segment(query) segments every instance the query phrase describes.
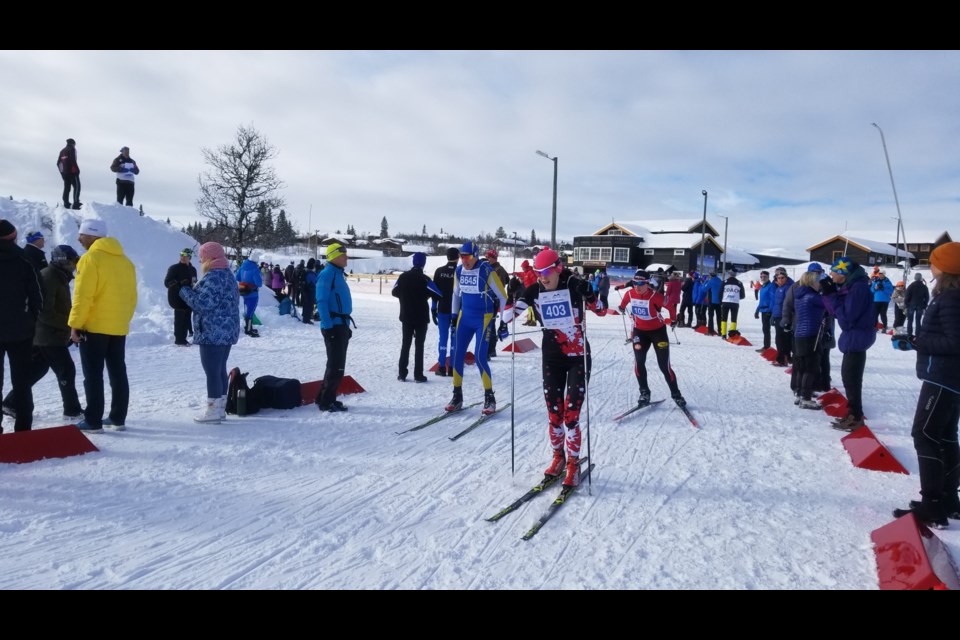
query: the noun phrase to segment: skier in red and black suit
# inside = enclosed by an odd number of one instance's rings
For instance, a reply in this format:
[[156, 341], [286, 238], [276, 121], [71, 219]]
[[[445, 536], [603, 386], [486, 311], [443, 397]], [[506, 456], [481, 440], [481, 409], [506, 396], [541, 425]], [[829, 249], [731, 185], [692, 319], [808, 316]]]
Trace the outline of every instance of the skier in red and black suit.
[[550, 444], [553, 450], [553, 459], [545, 474], [558, 477], [565, 469], [564, 486], [575, 486], [579, 479], [579, 460], [581, 443], [580, 412], [589, 375], [590, 351], [589, 343], [584, 340], [581, 315], [585, 301], [591, 305], [597, 300], [590, 284], [564, 268], [556, 251], [545, 248], [535, 258], [535, 268], [538, 274], [538, 282], [524, 289], [514, 306], [505, 310], [502, 316], [503, 322], [508, 322], [533, 307], [537, 320], [543, 326], [542, 357], [543, 388], [548, 412]]
[[660, 282], [645, 271], [639, 269], [635, 274], [630, 291], [623, 298], [619, 306], [622, 313], [629, 305], [629, 313], [633, 316], [634, 326], [632, 338], [635, 358], [635, 373], [639, 384], [640, 392], [638, 406], [644, 406], [650, 403], [650, 393], [645, 362], [647, 354], [652, 344], [660, 368], [671, 392], [671, 396], [678, 406], [683, 407], [687, 404], [678, 388], [676, 376], [670, 365], [669, 356], [669, 341], [665, 324], [659, 314], [664, 305], [664, 295], [659, 289]]

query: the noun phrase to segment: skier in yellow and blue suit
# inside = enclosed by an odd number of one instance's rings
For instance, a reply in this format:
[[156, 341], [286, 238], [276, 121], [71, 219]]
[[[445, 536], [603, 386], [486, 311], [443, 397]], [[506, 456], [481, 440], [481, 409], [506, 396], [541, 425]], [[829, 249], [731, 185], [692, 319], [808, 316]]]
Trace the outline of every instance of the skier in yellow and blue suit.
[[465, 358], [471, 336], [475, 338], [475, 360], [480, 372], [485, 393], [482, 414], [488, 415], [496, 411], [491, 372], [487, 360], [488, 342], [484, 339], [487, 327], [493, 323], [498, 301], [500, 310], [506, 307], [506, 295], [504, 285], [489, 263], [479, 259], [479, 248], [475, 243], [468, 241], [459, 249], [461, 263], [456, 269], [451, 311], [456, 325], [456, 347], [452, 361], [453, 373], [453, 398], [445, 408], [449, 413], [463, 409], [462, 383]]

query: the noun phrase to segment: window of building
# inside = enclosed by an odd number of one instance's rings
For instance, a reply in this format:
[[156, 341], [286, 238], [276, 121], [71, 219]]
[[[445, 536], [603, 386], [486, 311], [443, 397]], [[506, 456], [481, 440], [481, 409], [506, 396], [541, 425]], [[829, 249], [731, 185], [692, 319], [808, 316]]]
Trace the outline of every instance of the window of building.
[[653, 256], [655, 252], [653, 249], [644, 249], [644, 256]]
[[600, 254], [600, 261], [606, 262], [610, 262], [612, 255], [612, 247], [606, 247], [601, 249]]
[[674, 253], [675, 256], [681, 256], [685, 255], [685, 250], [683, 249], [675, 249], [673, 253]]
[[620, 229], [611, 229], [607, 231], [607, 235], [614, 236], [624, 235]]
[[833, 251], [832, 254], [832, 259], [831, 263], [844, 256], [843, 251]]
[[920, 251], [924, 252], [928, 252], [931, 250], [929, 244], [922, 244], [920, 247]]
[[629, 248], [614, 248], [614, 263], [629, 263]]

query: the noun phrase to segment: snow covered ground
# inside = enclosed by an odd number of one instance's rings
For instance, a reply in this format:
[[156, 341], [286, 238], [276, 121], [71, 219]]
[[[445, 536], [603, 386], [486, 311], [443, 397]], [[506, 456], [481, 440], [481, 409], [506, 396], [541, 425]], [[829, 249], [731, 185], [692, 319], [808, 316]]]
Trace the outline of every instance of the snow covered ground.
[[[127, 432], [90, 435], [100, 453], [0, 467], [0, 585], [1, 589], [213, 588], [430, 589], [876, 589], [878, 584], [870, 531], [891, 521], [890, 510], [918, 496], [917, 466], [909, 431], [918, 391], [913, 354], [894, 351], [882, 337], [868, 354], [864, 396], [868, 423], [912, 476], [854, 469], [826, 414], [795, 409], [784, 370], [772, 367], [753, 350], [679, 329], [671, 353], [681, 388], [703, 428], [695, 429], [669, 401], [616, 424], [610, 420], [637, 400], [632, 355], [620, 316], [588, 316], [588, 332], [595, 354], [589, 405], [591, 457], [597, 465], [589, 491], [585, 485], [531, 541], [519, 540], [550, 501], [542, 496], [495, 524], [484, 520], [536, 482], [549, 459], [538, 351], [493, 359], [493, 378], [499, 404], [514, 400], [516, 475], [511, 474], [511, 412], [509, 408], [456, 443], [447, 439], [475, 418], [476, 408], [414, 433], [394, 434], [440, 413], [451, 392], [449, 379], [430, 376], [427, 384], [396, 381], [400, 335], [397, 302], [375, 276], [351, 280], [357, 325], [348, 355], [347, 370], [367, 392], [343, 397], [349, 412], [320, 415], [312, 405], [288, 411], [268, 410], [219, 425], [196, 425], [191, 420], [205, 394], [198, 350], [173, 347], [172, 318], [161, 283], [166, 269], [192, 241], [163, 223], [135, 216], [130, 208], [92, 203], [88, 210], [105, 219], [137, 265], [140, 299], [127, 351], [132, 398]], [[254, 377], [266, 374], [312, 380], [322, 377], [325, 357], [319, 329], [278, 315], [270, 297], [261, 295], [261, 339], [242, 337], [229, 361]], [[20, 231], [47, 222], [48, 244], [77, 241], [72, 211], [0, 200], [0, 217], [12, 218]], [[49, 375], [35, 386], [35, 429], [60, 425], [61, 406], [54, 379]], [[751, 293], [742, 308], [740, 329], [757, 346], [761, 341]], [[483, 399], [477, 370], [468, 367], [464, 389], [467, 403]], [[648, 362], [654, 399], [668, 396], [652, 356]], [[960, 524], [937, 533], [960, 558]], [[437, 331], [431, 325], [426, 367], [434, 362]], [[833, 380], [838, 385], [840, 353], [833, 351]], [[431, 257], [428, 273], [444, 261]]]

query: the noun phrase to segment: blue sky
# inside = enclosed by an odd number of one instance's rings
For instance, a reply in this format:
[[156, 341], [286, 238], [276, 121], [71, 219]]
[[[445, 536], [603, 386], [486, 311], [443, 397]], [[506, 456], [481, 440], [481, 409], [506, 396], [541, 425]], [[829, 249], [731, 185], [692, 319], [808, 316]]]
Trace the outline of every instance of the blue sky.
[[853, 236], [893, 240], [897, 213], [876, 121], [884, 130], [908, 239], [929, 239], [945, 229], [960, 238], [956, 225], [960, 179], [957, 157], [960, 53], [954, 52], [178, 52], [30, 52], [0, 51], [0, 123], [0, 195], [56, 203], [62, 186], [53, 163], [67, 136], [77, 139], [84, 199], [110, 202], [115, 192], [109, 164], [125, 144], [141, 167], [135, 200], [150, 214], [183, 224], [196, 219], [197, 177], [204, 169], [200, 149], [229, 143], [238, 125], [254, 125], [280, 152], [274, 164], [285, 186], [286, 209], [299, 229], [377, 231], [385, 215], [392, 233], [421, 230], [474, 234], [498, 229], [549, 238], [553, 164], [534, 153], [539, 148], [558, 158], [558, 236], [567, 239], [596, 230], [608, 222], [702, 216], [702, 189], [708, 190], [708, 217], [719, 228], [728, 215], [731, 247], [795, 253], [848, 227]]

